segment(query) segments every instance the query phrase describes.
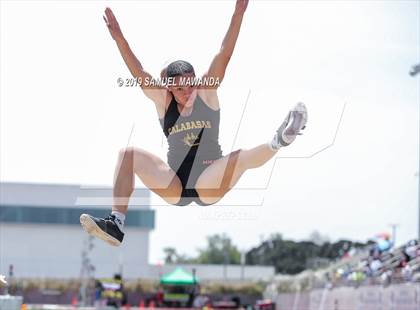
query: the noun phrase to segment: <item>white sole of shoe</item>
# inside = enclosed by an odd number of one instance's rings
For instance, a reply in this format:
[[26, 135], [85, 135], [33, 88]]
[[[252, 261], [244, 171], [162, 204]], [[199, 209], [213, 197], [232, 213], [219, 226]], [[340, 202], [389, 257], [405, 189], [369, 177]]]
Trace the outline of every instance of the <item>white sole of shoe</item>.
[[301, 134], [300, 131], [306, 127], [307, 121], [307, 110], [306, 105], [300, 102], [291, 110], [294, 111], [295, 111], [301, 114], [303, 118], [303, 120], [298, 131], [298, 135]]
[[113, 237], [107, 234], [91, 219], [89, 215], [83, 213], [80, 217], [80, 222], [83, 228], [87, 233], [96, 237], [104, 241], [113, 246], [118, 246], [122, 243], [121, 242]]

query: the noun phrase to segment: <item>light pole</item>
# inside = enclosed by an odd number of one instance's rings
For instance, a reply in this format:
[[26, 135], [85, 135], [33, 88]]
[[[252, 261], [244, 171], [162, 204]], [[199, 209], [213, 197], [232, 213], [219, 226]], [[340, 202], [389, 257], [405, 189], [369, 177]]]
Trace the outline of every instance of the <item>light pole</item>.
[[[417, 237], [419, 241], [420, 239], [420, 148], [419, 151], [419, 171], [418, 190], [418, 209], [419, 207], [418, 214], [418, 235]], [[420, 73], [420, 63], [416, 65], [415, 65], [410, 69], [409, 74], [413, 77]], [[420, 138], [420, 125], [419, 127], [419, 140]], [[419, 145], [420, 147], [420, 143], [419, 141]]]
[[241, 255], [240, 259], [241, 269], [241, 273], [240, 277], [241, 281], [244, 281], [244, 273], [245, 269], [244, 271], [246, 260], [246, 250], [242, 250], [241, 252], [240, 250]]
[[396, 233], [397, 227], [400, 225], [396, 224], [389, 224], [389, 225], [392, 229], [392, 247], [396, 248]]

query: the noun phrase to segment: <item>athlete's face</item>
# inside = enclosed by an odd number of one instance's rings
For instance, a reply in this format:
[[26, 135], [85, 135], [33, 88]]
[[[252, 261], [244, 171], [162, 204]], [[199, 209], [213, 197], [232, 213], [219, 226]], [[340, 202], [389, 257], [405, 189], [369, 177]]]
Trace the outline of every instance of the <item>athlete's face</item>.
[[192, 106], [197, 95], [197, 87], [187, 83], [187, 79], [194, 79], [196, 75], [192, 74], [183, 74], [185, 75], [175, 77], [173, 85], [169, 87], [170, 90], [178, 103], [186, 107], [190, 107]]

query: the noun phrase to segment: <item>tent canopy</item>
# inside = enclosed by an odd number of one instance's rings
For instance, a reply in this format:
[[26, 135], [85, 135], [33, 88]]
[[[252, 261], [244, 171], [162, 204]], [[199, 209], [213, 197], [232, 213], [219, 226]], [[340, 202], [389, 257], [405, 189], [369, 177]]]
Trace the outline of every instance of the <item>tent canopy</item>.
[[162, 277], [160, 281], [161, 284], [178, 285], [192, 285], [196, 283], [198, 283], [198, 279], [191, 274], [185, 271], [180, 267], [179, 267], [170, 273], [163, 276]]

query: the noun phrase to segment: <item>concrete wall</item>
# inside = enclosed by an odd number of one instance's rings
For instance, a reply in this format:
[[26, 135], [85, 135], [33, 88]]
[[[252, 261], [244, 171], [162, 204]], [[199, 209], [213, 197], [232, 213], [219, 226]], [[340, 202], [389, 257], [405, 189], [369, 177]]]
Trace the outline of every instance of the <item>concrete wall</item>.
[[[9, 264], [14, 264], [14, 276], [21, 277], [79, 278], [81, 269], [81, 253], [84, 243], [88, 237], [81, 226], [69, 225], [22, 224], [0, 223], [0, 274], [8, 275]], [[95, 277], [110, 277], [123, 266], [123, 272], [133, 278], [147, 274], [148, 264], [149, 232], [145, 230], [127, 228], [124, 242], [120, 247], [115, 248], [98, 239], [93, 239], [93, 248], [90, 255], [91, 261], [96, 268]]]
[[344, 287], [331, 290], [314, 290], [310, 292], [280, 294], [275, 298], [276, 304], [276, 309], [281, 310], [420, 310], [420, 283], [406, 283], [404, 284], [395, 284], [389, 287], [375, 286], [367, 286], [356, 288]]
[[178, 266], [191, 273], [194, 268], [196, 271], [196, 275], [200, 280], [209, 281], [225, 281], [236, 282], [245, 281], [268, 280], [275, 275], [275, 268], [271, 266], [252, 266], [246, 265], [242, 267], [239, 265], [226, 265], [225, 267], [222, 265], [215, 265], [205, 264], [201, 265], [187, 264], [181, 264], [178, 265], [150, 266], [148, 277], [153, 278], [160, 273], [165, 274], [171, 272]]

